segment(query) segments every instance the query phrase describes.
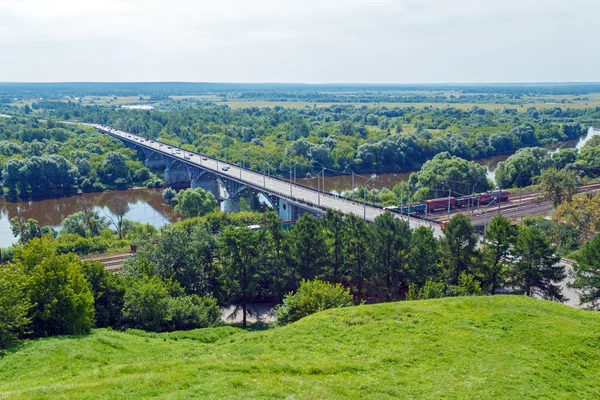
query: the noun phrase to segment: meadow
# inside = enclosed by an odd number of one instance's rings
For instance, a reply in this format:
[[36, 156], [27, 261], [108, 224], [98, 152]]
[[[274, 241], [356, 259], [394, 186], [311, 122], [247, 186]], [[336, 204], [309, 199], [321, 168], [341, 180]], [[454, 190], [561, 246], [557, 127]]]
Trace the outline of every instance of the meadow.
[[4, 354], [0, 361], [0, 399], [37, 399], [72, 398], [91, 399], [154, 398], [292, 398], [296, 399], [389, 398], [513, 399], [536, 398], [600, 398], [600, 315], [555, 303], [516, 296], [497, 296], [442, 299], [369, 305], [324, 311], [287, 326], [251, 332], [228, 326], [193, 331], [158, 334], [135, 331], [121, 332], [101, 329], [84, 336], [58, 337], [28, 341]]

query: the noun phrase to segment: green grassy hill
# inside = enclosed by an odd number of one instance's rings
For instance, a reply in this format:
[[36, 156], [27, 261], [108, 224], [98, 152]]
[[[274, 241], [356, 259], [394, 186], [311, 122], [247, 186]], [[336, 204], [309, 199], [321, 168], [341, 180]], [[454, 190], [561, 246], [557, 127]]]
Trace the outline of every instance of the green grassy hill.
[[325, 311], [286, 327], [250, 333], [229, 327], [166, 334], [126, 333], [97, 329], [91, 335], [29, 341], [0, 359], [0, 398], [34, 399], [77, 398], [97, 399], [106, 398], [292, 398], [297, 399], [332, 398], [509, 398], [600, 398], [600, 315], [554, 303], [519, 297], [494, 297], [458, 298], [373, 305]]

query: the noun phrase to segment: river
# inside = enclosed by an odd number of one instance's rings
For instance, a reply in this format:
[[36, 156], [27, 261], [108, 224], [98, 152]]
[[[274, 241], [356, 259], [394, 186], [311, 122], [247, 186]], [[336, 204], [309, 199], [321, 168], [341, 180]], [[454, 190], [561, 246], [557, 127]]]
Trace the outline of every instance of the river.
[[42, 226], [48, 225], [58, 229], [64, 218], [81, 210], [81, 204], [85, 201], [103, 216], [107, 215], [114, 219], [114, 215], [109, 209], [116, 199], [126, 199], [130, 208], [129, 212], [125, 215], [125, 219], [143, 223], [149, 223], [157, 227], [173, 222], [179, 217], [172, 206], [166, 205], [159, 189], [143, 189], [117, 191], [109, 191], [98, 193], [89, 193], [73, 196], [30, 201], [20, 201], [16, 202], [5, 199], [0, 200], [0, 247], [7, 247], [18, 241], [13, 235], [10, 226], [10, 219], [18, 215], [17, 208], [21, 208], [25, 219], [33, 218]]
[[[390, 173], [378, 174], [376, 178], [369, 181], [368, 186], [371, 189], [375, 188], [379, 189], [386, 188], [391, 188], [397, 183], [408, 180], [413, 171], [399, 173]], [[343, 191], [352, 189], [352, 177], [349, 173], [348, 175], [325, 176], [325, 190], [329, 192], [339, 193]], [[568, 148], [572, 148], [581, 149], [593, 136], [600, 135], [600, 130], [589, 127], [587, 135], [577, 140], [567, 141], [553, 144], [545, 147], [551, 153], [557, 152], [561, 149]], [[481, 165], [486, 167], [488, 179], [495, 181], [495, 172], [499, 163], [506, 160], [512, 154], [505, 154], [481, 159], [473, 160]], [[307, 178], [297, 179], [297, 182], [310, 187], [317, 188], [317, 177]], [[371, 176], [367, 174], [362, 175], [355, 175], [355, 188], [362, 186]]]

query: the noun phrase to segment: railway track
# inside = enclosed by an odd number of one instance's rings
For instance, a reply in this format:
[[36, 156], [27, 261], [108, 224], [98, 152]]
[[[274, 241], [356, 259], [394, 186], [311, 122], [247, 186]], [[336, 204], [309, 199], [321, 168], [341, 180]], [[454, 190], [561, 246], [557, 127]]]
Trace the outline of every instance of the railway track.
[[81, 258], [86, 261], [97, 262], [102, 262], [106, 270], [111, 272], [120, 273], [122, 266], [127, 259], [133, 255], [133, 253], [127, 253], [125, 254], [115, 255], [99, 256], [101, 255], [94, 256], [87, 258]]
[[[519, 222], [522, 218], [527, 216], [534, 217], [548, 215], [553, 209], [553, 204], [548, 200], [542, 199], [540, 192], [524, 192], [524, 193], [512, 195], [509, 202], [501, 203], [499, 209], [497, 205], [487, 207], [475, 205], [473, 209], [459, 208], [451, 210], [450, 217], [455, 214], [462, 213], [470, 217], [474, 226], [482, 226], [496, 215], [500, 213], [515, 222]], [[581, 186], [578, 193], [594, 193], [600, 190], [600, 182], [596, 182]], [[440, 223], [448, 219], [448, 214], [444, 211], [439, 211], [434, 213], [429, 213], [429, 218]]]

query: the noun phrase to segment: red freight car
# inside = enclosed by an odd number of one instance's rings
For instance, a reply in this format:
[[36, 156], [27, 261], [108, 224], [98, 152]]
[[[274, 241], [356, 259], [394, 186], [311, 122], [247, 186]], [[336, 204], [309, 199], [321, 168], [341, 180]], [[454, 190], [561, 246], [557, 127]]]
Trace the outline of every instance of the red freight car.
[[452, 209], [456, 207], [456, 197], [446, 197], [444, 198], [438, 198], [425, 201], [429, 212], [433, 212], [437, 210], [448, 209], [448, 204], [450, 204], [450, 208]]

